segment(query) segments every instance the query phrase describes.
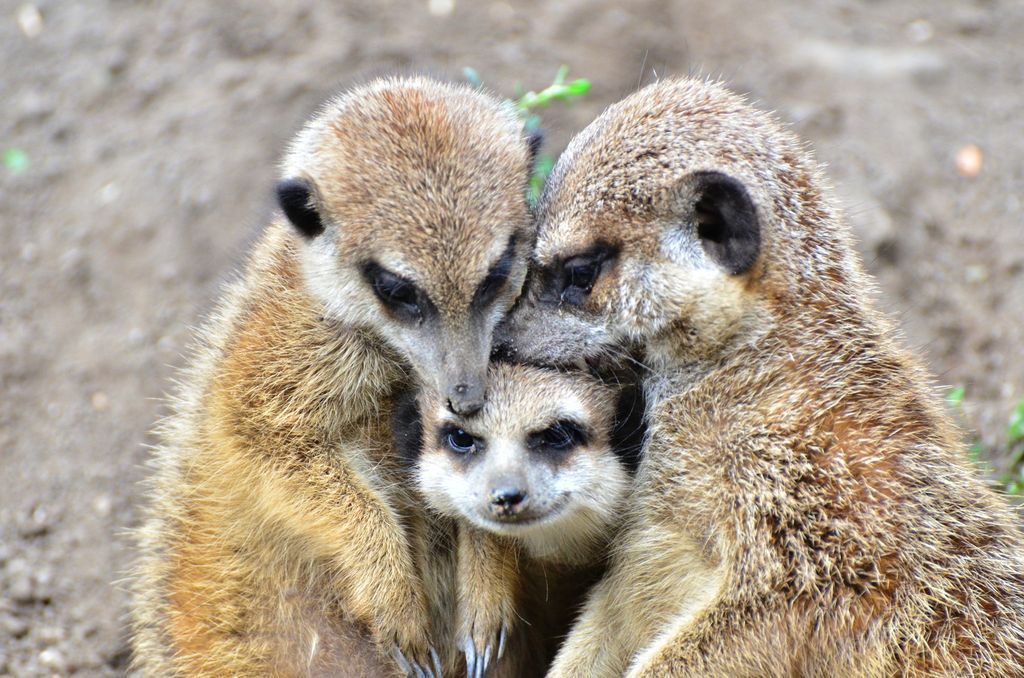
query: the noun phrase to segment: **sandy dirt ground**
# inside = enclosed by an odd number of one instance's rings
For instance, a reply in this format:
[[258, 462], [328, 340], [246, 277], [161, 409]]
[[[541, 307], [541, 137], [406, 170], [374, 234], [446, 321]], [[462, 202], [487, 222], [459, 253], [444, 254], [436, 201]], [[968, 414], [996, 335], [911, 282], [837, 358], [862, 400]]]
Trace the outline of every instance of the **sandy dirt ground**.
[[[275, 165], [286, 141], [323, 98], [354, 79], [381, 72], [416, 71], [459, 79], [463, 66], [473, 66], [492, 89], [511, 94], [518, 80], [531, 87], [545, 86], [561, 63], [595, 82], [587, 100], [546, 115], [550, 151], [556, 152], [603, 107], [658, 76], [693, 73], [721, 77], [788, 121], [812, 144], [844, 201], [868, 266], [879, 280], [879, 296], [943, 386], [966, 386], [966, 423], [998, 455], [1010, 406], [1024, 395], [1024, 122], [1024, 5], [1017, 0], [825, 1], [803, 9], [777, 0], [492, 2], [481, 0], [290, 2], [150, 2], [45, 0], [28, 8], [12, 0], [0, 2], [0, 218], [0, 675], [121, 675], [126, 667], [125, 594], [118, 584], [131, 552], [124, 531], [136, 523], [150, 430], [190, 335], [253, 235], [269, 218]], [[974, 143], [983, 155], [979, 168], [957, 152]]]

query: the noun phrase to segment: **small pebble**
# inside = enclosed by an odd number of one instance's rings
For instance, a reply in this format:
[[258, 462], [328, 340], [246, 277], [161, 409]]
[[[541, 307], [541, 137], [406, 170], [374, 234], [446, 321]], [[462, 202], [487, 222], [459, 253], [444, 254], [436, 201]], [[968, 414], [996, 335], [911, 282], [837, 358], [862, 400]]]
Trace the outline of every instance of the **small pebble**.
[[965, 267], [964, 272], [964, 278], [966, 282], [971, 283], [984, 282], [988, 277], [988, 271], [986, 267], [981, 265], [970, 265]]
[[25, 620], [12, 616], [0, 617], [0, 628], [13, 638], [18, 639], [23, 637], [29, 632], [29, 625]]
[[99, 194], [99, 200], [102, 205], [109, 205], [117, 201], [121, 194], [121, 188], [114, 182], [109, 182], [102, 187]]
[[101, 494], [94, 499], [93, 504], [94, 509], [98, 515], [106, 517], [105, 516], [109, 515], [112, 507], [112, 502], [111, 497], [107, 494]]
[[428, 0], [428, 11], [435, 16], [446, 16], [451, 14], [454, 9], [454, 0]]
[[27, 570], [23, 571], [15, 571], [10, 565], [8, 568], [8, 593], [11, 599], [17, 603], [26, 604], [34, 602], [36, 597], [33, 582], [30, 574]]
[[983, 160], [983, 154], [981, 149], [975, 144], [966, 144], [959, 149], [956, 156], [956, 167], [959, 174], [965, 177], [973, 178], [978, 176], [982, 170]]
[[58, 626], [44, 626], [38, 630], [38, 636], [44, 643], [52, 645], [64, 640], [65, 634], [62, 628]]
[[94, 409], [99, 412], [103, 412], [109, 409], [110, 402], [108, 396], [99, 390], [91, 395], [90, 401]]
[[934, 28], [932, 24], [925, 19], [918, 19], [909, 23], [905, 29], [907, 37], [913, 42], [918, 44], [926, 42], [934, 36]]
[[43, 26], [43, 18], [38, 8], [34, 4], [26, 3], [19, 8], [17, 14], [17, 22], [22, 33], [29, 38], [35, 38], [42, 32]]
[[39, 662], [45, 667], [59, 672], [63, 672], [65, 668], [66, 664], [65, 660], [61, 652], [55, 648], [47, 648], [40, 653], [38, 657]]

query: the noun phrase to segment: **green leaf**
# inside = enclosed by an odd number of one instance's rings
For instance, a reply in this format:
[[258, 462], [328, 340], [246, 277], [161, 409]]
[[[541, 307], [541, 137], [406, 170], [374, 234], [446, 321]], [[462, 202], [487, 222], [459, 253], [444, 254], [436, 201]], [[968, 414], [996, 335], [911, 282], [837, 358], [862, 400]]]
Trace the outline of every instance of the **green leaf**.
[[9, 148], [4, 151], [3, 159], [5, 167], [13, 174], [18, 174], [27, 169], [29, 162], [27, 154], [20, 149], [14, 148]]
[[1007, 429], [1007, 439], [1009, 444], [1012, 445], [1020, 441], [1024, 440], [1024, 398], [1017, 405], [1011, 414]]
[[965, 387], [961, 385], [952, 389], [946, 396], [947, 403], [953, 408], [961, 407], [965, 393]]
[[577, 79], [565, 85], [565, 78], [568, 73], [568, 67], [563, 65], [559, 70], [552, 84], [540, 92], [528, 91], [521, 95], [516, 102], [517, 107], [524, 113], [528, 112], [532, 109], [546, 106], [553, 101], [564, 101], [574, 97], [580, 96], [588, 92], [591, 86], [589, 80], [583, 79]]
[[554, 159], [551, 155], [545, 154], [540, 154], [536, 160], [530, 180], [530, 185], [529, 196], [531, 204], [536, 204], [539, 199], [548, 176], [549, 176], [554, 164]]

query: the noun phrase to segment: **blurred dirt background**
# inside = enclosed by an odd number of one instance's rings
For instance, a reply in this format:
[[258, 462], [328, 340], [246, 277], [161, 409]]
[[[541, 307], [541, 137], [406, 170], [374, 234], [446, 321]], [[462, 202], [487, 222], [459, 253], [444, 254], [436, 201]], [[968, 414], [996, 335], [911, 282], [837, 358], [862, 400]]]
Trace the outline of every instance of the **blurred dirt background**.
[[881, 300], [934, 371], [937, 385], [965, 385], [966, 423], [996, 455], [1005, 450], [1004, 429], [1012, 405], [1024, 395], [1024, 196], [1024, 5], [1017, 0], [821, 2], [803, 9], [779, 0], [493, 2], [481, 0], [298, 2], [154, 2], [46, 0], [30, 5], [4, 0], [0, 2], [0, 357], [0, 675], [121, 674], [125, 668], [124, 592], [118, 586], [130, 553], [123, 531], [135, 524], [148, 435], [190, 335], [250, 239], [272, 213], [271, 186], [284, 143], [323, 98], [355, 79], [382, 72], [417, 71], [459, 79], [463, 66], [473, 66], [492, 89], [511, 95], [517, 82], [543, 88], [561, 63], [595, 82], [591, 95], [571, 108], [547, 113], [548, 150], [557, 153], [599, 110], [657, 76], [692, 73], [721, 77], [791, 123], [816, 149], [846, 205], [869, 267], [879, 279]]

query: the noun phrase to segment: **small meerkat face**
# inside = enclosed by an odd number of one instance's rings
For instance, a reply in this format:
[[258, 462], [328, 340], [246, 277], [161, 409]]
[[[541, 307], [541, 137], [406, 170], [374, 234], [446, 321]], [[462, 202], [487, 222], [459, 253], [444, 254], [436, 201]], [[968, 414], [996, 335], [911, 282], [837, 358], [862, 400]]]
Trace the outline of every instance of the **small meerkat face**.
[[482, 410], [472, 418], [458, 417], [437, 404], [436, 399], [422, 398], [422, 445], [416, 456], [415, 471], [418, 487], [429, 505], [446, 515], [466, 520], [481, 529], [522, 540], [529, 551], [539, 557], [569, 562], [589, 558], [592, 547], [608, 536], [630, 482], [630, 474], [637, 461], [638, 448], [615, 447], [615, 442], [623, 437], [616, 432], [631, 426], [635, 434], [641, 425], [637, 416], [616, 429], [616, 392], [585, 374], [564, 374], [550, 369], [496, 363], [490, 370], [490, 395]]
[[[670, 90], [656, 96], [642, 92], [613, 107], [572, 142], [555, 167], [538, 211], [538, 231], [531, 276], [524, 299], [499, 332], [506, 347], [517, 358], [549, 362], [615, 357], [636, 346], [649, 354], [669, 350], [686, 360], [710, 353], [730, 339], [754, 309], [750, 283], [760, 267], [762, 211], [746, 181], [718, 168], [729, 164], [718, 159], [739, 155], [732, 147], [717, 153], [714, 110], [688, 111], [689, 102], [670, 99], [683, 94]], [[737, 176], [746, 176], [750, 171], [737, 165]]]
[[493, 329], [521, 292], [533, 231], [525, 196], [530, 164], [530, 145], [515, 114], [496, 100], [472, 89], [415, 79], [377, 82], [332, 102], [299, 136], [290, 153], [277, 193], [283, 212], [302, 235], [301, 256], [307, 288], [322, 302], [327, 316], [374, 330], [405, 357], [426, 386], [443, 394], [445, 406], [466, 415], [483, 405]]

